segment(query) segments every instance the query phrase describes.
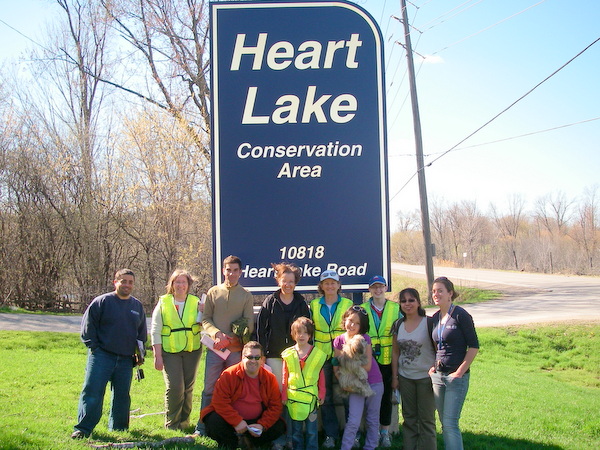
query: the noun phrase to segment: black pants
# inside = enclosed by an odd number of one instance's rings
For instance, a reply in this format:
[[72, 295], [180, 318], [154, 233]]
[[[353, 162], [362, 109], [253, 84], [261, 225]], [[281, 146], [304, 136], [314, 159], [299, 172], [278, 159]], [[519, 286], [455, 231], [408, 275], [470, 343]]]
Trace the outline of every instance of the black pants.
[[384, 390], [383, 395], [381, 403], [380, 416], [380, 425], [384, 426], [388, 426], [391, 424], [392, 406], [391, 401], [392, 387], [391, 389], [392, 373], [391, 365], [382, 365], [378, 363], [383, 378]]
[[[204, 417], [204, 422], [206, 429], [207, 436], [216, 441], [222, 447], [229, 449], [236, 449], [238, 446], [238, 436], [233, 427], [214, 411]], [[244, 436], [248, 436], [252, 445], [258, 447], [267, 445], [283, 434], [286, 430], [286, 426], [284, 420], [278, 419], [274, 425], [263, 432], [260, 437], [255, 437], [246, 432]], [[257, 423], [257, 420], [247, 420], [247, 424]]]

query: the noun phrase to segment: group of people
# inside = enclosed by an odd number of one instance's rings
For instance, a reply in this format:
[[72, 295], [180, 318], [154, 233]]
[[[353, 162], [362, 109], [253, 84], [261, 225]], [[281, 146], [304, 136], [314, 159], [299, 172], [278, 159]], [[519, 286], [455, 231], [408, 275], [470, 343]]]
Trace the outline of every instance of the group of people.
[[[189, 292], [194, 280], [187, 271], [175, 270], [167, 284], [167, 293], [160, 298], [153, 312], [150, 332], [155, 369], [162, 370], [165, 382], [165, 427], [181, 431], [189, 428], [194, 385], [205, 335], [211, 348], [206, 357], [200, 416], [193, 435], [208, 436], [225, 448], [271, 445], [272, 449], [318, 449], [318, 411], [324, 436], [321, 446], [334, 449], [339, 442], [341, 449], [391, 447], [390, 430], [394, 389], [401, 393], [404, 449], [437, 449], [435, 409], [440, 417], [445, 449], [463, 449], [458, 423], [468, 388], [470, 367], [479, 347], [471, 315], [452, 302], [458, 295], [451, 281], [444, 277], [435, 279], [431, 295], [439, 310], [431, 317], [426, 316], [417, 289], [402, 289], [397, 302], [386, 299], [387, 283], [383, 276], [373, 276], [369, 282], [370, 299], [359, 306], [341, 295], [342, 286], [336, 270], [322, 271], [318, 288], [320, 296], [309, 303], [295, 289], [302, 271], [292, 263], [273, 264], [278, 290], [264, 299], [255, 325], [252, 295], [239, 284], [242, 265], [240, 259], [231, 255], [222, 262], [223, 283], [212, 287], [202, 300]], [[128, 429], [132, 368], [144, 361], [140, 351], [147, 340], [146, 320], [142, 304], [131, 295], [135, 278], [130, 269], [117, 271], [114, 282], [115, 291], [98, 297], [90, 304], [82, 319], [82, 340], [89, 349], [83, 389], [79, 400], [78, 421], [71, 438], [87, 438], [100, 420], [106, 384], [111, 383], [112, 399], [108, 429], [123, 430]], [[341, 434], [335, 405], [343, 398], [346, 424]], [[364, 419], [364, 444], [358, 430]]]

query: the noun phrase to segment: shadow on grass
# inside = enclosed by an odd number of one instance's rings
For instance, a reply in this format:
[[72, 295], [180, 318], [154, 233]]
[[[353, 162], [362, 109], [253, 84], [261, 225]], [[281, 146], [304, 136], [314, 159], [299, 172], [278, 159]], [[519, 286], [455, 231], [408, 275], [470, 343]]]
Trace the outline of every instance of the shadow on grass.
[[[467, 432], [462, 432], [464, 447], [470, 450], [487, 450], [491, 449], [498, 450], [513, 450], [517, 449], [522, 450], [537, 450], [541, 449], [554, 450], [562, 450], [563, 447], [551, 444], [545, 444], [528, 440], [497, 436], [495, 435], [475, 434]], [[440, 434], [438, 437], [438, 448], [443, 448], [443, 440]]]
[[[93, 445], [100, 446], [104, 445], [109, 449], [111, 444], [127, 442], [148, 443], [153, 443], [149, 446], [139, 445], [138, 449], [156, 448], [172, 450], [203, 449], [210, 449], [214, 450], [219, 448], [216, 442], [206, 437], [197, 437], [194, 443], [171, 442], [160, 446], [155, 446], [159, 443], [169, 438], [177, 437], [182, 438], [186, 436], [184, 433], [174, 436], [165, 436], [162, 430], [155, 433], [149, 433], [131, 429], [128, 431], [129, 435], [128, 438], [118, 437], [113, 434], [93, 431]], [[193, 433], [194, 427], [191, 427]]]

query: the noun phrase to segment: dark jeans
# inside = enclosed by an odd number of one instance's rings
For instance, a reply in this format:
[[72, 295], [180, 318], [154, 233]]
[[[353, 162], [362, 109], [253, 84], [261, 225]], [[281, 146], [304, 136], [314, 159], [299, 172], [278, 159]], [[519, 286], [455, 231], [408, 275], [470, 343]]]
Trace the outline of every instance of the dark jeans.
[[120, 356], [97, 348], [93, 353], [88, 351], [88, 358], [85, 373], [84, 383], [79, 402], [78, 413], [78, 423], [74, 428], [83, 432], [89, 436], [101, 418], [104, 395], [107, 383], [111, 382], [112, 399], [108, 426], [109, 430], [126, 430], [129, 426], [130, 392], [133, 364], [132, 356]]
[[[216, 441], [222, 447], [229, 449], [235, 449], [238, 447], [239, 437], [234, 428], [219, 415], [214, 411], [204, 417], [203, 421], [206, 429], [207, 436]], [[286, 430], [285, 422], [280, 417], [274, 425], [263, 432], [260, 437], [254, 437], [247, 432], [243, 435], [248, 438], [254, 447], [265, 446], [273, 441], [283, 434]], [[249, 424], [255, 423], [259, 419], [245, 421]]]
[[322, 369], [324, 374], [326, 387], [326, 393], [323, 405], [321, 407], [321, 411], [322, 425], [326, 435], [335, 439], [337, 439], [339, 434], [339, 425], [333, 398], [333, 385], [335, 377], [331, 360], [327, 360], [324, 364]]

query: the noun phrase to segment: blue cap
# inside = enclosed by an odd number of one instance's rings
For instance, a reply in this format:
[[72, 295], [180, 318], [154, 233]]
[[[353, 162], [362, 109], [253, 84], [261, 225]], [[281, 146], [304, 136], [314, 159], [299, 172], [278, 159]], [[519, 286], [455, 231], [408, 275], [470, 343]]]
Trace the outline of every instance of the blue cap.
[[375, 275], [377, 276], [373, 276], [369, 281], [369, 287], [370, 287], [374, 284], [379, 283], [387, 286], [387, 283], [384, 277], [383, 276]]

